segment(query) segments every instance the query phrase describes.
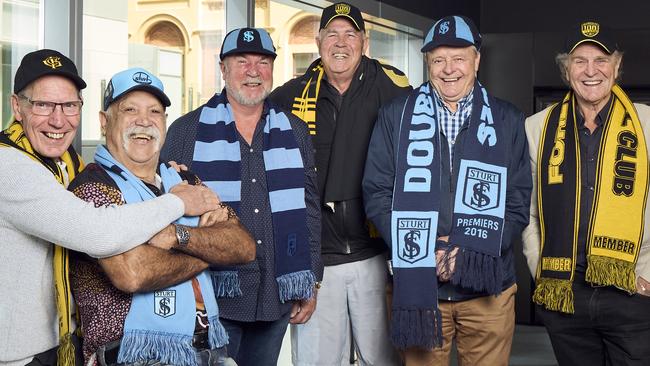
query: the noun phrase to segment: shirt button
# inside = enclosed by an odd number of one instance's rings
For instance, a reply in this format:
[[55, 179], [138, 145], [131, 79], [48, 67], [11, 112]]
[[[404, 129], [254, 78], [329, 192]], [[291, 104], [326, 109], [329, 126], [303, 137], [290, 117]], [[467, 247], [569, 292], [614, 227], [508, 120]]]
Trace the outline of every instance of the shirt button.
[[590, 191], [594, 191], [594, 187], [592, 186], [588, 186], [588, 188]]
[[253, 153], [254, 151], [254, 149], [252, 148], [250, 148], [249, 152]]
[[262, 241], [261, 240], [257, 240], [257, 244], [260, 245], [262, 244]]
[[250, 180], [252, 181], [250, 182], [255, 183], [256, 181], [256, 179], [254, 178]]
[[259, 213], [259, 209], [255, 208], [254, 211], [255, 213]]

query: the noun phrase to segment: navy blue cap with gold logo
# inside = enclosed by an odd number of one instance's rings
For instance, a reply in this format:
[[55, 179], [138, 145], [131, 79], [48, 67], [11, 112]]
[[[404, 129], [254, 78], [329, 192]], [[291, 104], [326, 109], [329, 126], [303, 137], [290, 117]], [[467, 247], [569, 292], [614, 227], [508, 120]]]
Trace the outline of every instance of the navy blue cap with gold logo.
[[580, 45], [586, 43], [592, 43], [603, 49], [608, 55], [619, 49], [611, 29], [595, 21], [583, 21], [578, 26], [572, 28], [567, 35], [565, 49], [567, 53], [571, 53]]
[[104, 92], [103, 105], [102, 107], [105, 112], [112, 103], [131, 91], [140, 90], [148, 92], [153, 95], [166, 107], [171, 105], [169, 98], [164, 92], [164, 87], [162, 81], [150, 72], [142, 68], [130, 68], [114, 75], [109, 82]]
[[14, 93], [17, 94], [34, 81], [41, 77], [48, 75], [57, 75], [67, 78], [73, 82], [79, 90], [84, 89], [87, 85], [79, 75], [75, 64], [67, 57], [57, 51], [49, 49], [42, 49], [28, 53], [24, 56], [16, 72], [14, 80]]
[[332, 20], [338, 17], [342, 17], [350, 21], [354, 25], [357, 30], [364, 31], [365, 29], [365, 24], [360, 11], [357, 7], [344, 2], [339, 2], [323, 9], [320, 24], [320, 30], [325, 29]]
[[227, 34], [222, 45], [220, 56], [221, 60], [230, 55], [235, 54], [248, 53], [269, 55], [275, 58], [277, 55], [271, 38], [267, 31], [261, 28], [239, 28], [231, 31]]

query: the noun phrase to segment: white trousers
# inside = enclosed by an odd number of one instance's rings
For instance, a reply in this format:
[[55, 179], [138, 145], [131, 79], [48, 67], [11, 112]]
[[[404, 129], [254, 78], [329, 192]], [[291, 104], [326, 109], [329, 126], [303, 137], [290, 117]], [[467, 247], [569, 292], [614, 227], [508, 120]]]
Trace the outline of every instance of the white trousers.
[[333, 266], [326, 266], [321, 288], [318, 292], [317, 308], [309, 321], [301, 325], [291, 325], [292, 359], [294, 366], [332, 366], [349, 365], [350, 341], [350, 329], [360, 365], [382, 365], [391, 366], [400, 364], [399, 358], [389, 339], [388, 317], [386, 299], [386, 284], [388, 280], [386, 261], [383, 254], [361, 261]]

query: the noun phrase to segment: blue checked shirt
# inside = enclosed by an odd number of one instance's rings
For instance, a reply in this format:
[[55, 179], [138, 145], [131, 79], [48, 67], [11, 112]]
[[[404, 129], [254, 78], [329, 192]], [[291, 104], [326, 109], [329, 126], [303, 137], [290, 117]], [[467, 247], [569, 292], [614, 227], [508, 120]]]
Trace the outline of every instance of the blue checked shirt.
[[441, 130], [447, 139], [449, 147], [450, 168], [453, 167], [453, 149], [456, 138], [463, 124], [471, 115], [473, 103], [472, 97], [473, 93], [473, 88], [468, 95], [460, 99], [457, 104], [457, 109], [455, 113], [451, 111], [447, 105], [443, 101], [438, 92], [434, 89], [435, 100], [437, 105], [437, 116]]

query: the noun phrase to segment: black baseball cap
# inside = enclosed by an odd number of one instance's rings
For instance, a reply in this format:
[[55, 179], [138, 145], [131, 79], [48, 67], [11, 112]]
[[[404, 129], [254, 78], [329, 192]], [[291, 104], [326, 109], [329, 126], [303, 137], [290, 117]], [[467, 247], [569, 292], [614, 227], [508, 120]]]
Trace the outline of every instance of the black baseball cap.
[[589, 42], [593, 43], [602, 48], [607, 54], [611, 54], [618, 49], [613, 32], [610, 28], [606, 27], [595, 21], [585, 21], [572, 28], [567, 35], [565, 47], [566, 52], [570, 54], [581, 44]]
[[428, 32], [421, 50], [424, 53], [440, 46], [461, 47], [475, 46], [477, 50], [480, 50], [482, 38], [475, 24], [468, 18], [464, 16], [446, 16], [437, 21]]
[[261, 28], [239, 28], [231, 31], [227, 34], [222, 45], [220, 55], [220, 59], [223, 60], [227, 56], [234, 54], [249, 53], [269, 55], [275, 58], [277, 55], [271, 38], [267, 31]]
[[344, 17], [353, 23], [356, 29], [360, 31], [365, 31], [365, 24], [362, 16], [360, 10], [356, 7], [347, 3], [343, 2], [339, 2], [332, 5], [328, 7], [324, 8], [321, 17], [320, 26], [319, 30], [326, 28], [331, 21], [335, 18], [340, 17]]
[[86, 84], [83, 79], [79, 76], [77, 69], [72, 60], [57, 51], [49, 49], [41, 49], [27, 54], [23, 57], [15, 75], [14, 82], [14, 94], [17, 94], [34, 81], [41, 77], [48, 75], [58, 75], [70, 79], [76, 86], [80, 90], [85, 88]]

